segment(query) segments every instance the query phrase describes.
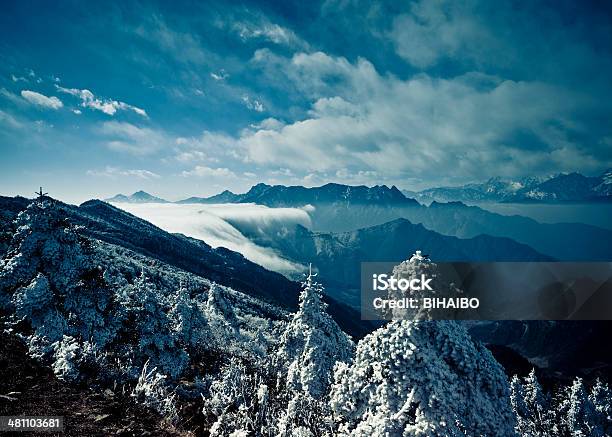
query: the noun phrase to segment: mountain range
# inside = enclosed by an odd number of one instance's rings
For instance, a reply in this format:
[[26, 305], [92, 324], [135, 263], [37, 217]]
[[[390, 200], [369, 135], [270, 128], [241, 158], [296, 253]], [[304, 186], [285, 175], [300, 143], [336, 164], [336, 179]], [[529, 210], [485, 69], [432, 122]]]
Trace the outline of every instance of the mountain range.
[[[528, 202], [556, 203], [561, 202], [606, 202], [612, 200], [612, 168], [599, 176], [589, 177], [576, 172], [545, 177], [526, 177], [514, 180], [495, 177], [483, 183], [475, 183], [454, 187], [437, 187], [419, 191], [400, 190], [395, 186], [377, 185], [372, 187], [362, 186], [352, 186], [334, 183], [329, 183], [319, 187], [308, 188], [301, 186], [268, 185], [263, 183], [255, 184], [247, 193], [237, 194], [227, 190], [211, 197], [191, 197], [175, 202], [180, 204], [199, 203], [205, 204], [226, 203], [257, 203], [272, 206], [283, 206], [287, 204], [287, 198], [291, 198], [291, 203], [309, 204], [331, 202], [343, 202], [355, 204], [368, 204], [407, 205], [421, 203], [462, 201], [468, 203], [491, 202], [523, 203]], [[168, 201], [139, 190], [131, 195], [120, 194], [104, 200], [116, 203], [168, 203]]]
[[[209, 197], [192, 197], [175, 202], [180, 204], [191, 203], [213, 204], [218, 203], [253, 203], [264, 204], [272, 207], [285, 205], [288, 198], [293, 203], [298, 203], [304, 205], [325, 202], [339, 202], [355, 204], [374, 204], [415, 205], [419, 204], [415, 200], [405, 197], [399, 189], [394, 186], [378, 185], [373, 187], [361, 186], [353, 186], [331, 183], [319, 187], [309, 188], [298, 186], [269, 185], [260, 183], [251, 188], [248, 192], [241, 194], [236, 194], [226, 190], [219, 194]], [[139, 190], [130, 196], [120, 194], [105, 200], [109, 202], [122, 203], [150, 203], [169, 202]]]
[[486, 202], [503, 202], [512, 203], [535, 202], [555, 203], [560, 202], [596, 202], [612, 200], [612, 169], [609, 169], [599, 176], [593, 177], [585, 176], [577, 172], [545, 177], [528, 177], [515, 180], [503, 179], [499, 177], [492, 178], [483, 183], [474, 183], [456, 187], [436, 187], [417, 192], [411, 191], [402, 191], [406, 196], [414, 198], [421, 202], [428, 203], [435, 201], [442, 202], [459, 201], [471, 203]]
[[383, 224], [348, 232], [333, 233], [313, 232], [300, 225], [285, 231], [281, 239], [273, 235], [249, 233], [245, 228], [240, 231], [257, 244], [273, 248], [289, 259], [305, 264], [312, 263], [317, 267], [321, 282], [325, 285], [327, 293], [338, 300], [348, 303], [358, 308], [360, 304], [359, 295], [361, 262], [392, 262], [403, 259], [407, 259], [418, 250], [422, 250], [437, 262], [442, 261], [549, 261], [553, 258], [539, 253], [526, 245], [518, 243], [508, 238], [481, 235], [467, 239], [443, 235], [427, 229], [421, 224], [414, 224], [403, 217]]

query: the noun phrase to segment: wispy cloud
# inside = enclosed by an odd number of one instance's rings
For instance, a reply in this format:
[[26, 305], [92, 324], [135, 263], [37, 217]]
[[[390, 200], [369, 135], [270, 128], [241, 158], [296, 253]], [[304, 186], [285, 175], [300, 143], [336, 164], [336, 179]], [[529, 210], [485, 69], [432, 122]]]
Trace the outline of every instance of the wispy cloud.
[[37, 92], [29, 90], [21, 90], [21, 96], [30, 103], [37, 106], [43, 107], [43, 108], [56, 110], [62, 108], [63, 104], [61, 100], [55, 96], [49, 97]]
[[157, 174], [148, 170], [140, 169], [121, 169], [116, 167], [108, 166], [101, 170], [87, 170], [86, 174], [90, 176], [105, 177], [109, 178], [114, 179], [118, 177], [133, 177], [146, 180], [153, 179], [157, 179], [161, 176]]
[[95, 96], [91, 91], [87, 89], [67, 88], [56, 85], [58, 91], [77, 97], [81, 100], [81, 106], [90, 109], [100, 111], [108, 115], [113, 116], [118, 110], [131, 111], [145, 118], [149, 118], [145, 110], [121, 101], [117, 101], [112, 99], [102, 99]]
[[214, 80], [218, 81], [222, 81], [226, 80], [229, 76], [229, 75], [225, 70], [221, 69], [220, 71], [216, 72], [211, 72], [210, 75]]
[[204, 64], [208, 61], [209, 53], [205, 50], [195, 34], [191, 32], [184, 32], [170, 27], [162, 15], [157, 14], [152, 16], [135, 29], [135, 34], [142, 38], [152, 42], [162, 51], [171, 56], [178, 61], [183, 63], [200, 64]]
[[14, 129], [18, 129], [22, 127], [24, 125], [23, 124], [10, 114], [2, 110], [0, 110], [0, 123], [4, 124]]
[[302, 49], [306, 49], [309, 45], [298, 36], [295, 32], [288, 28], [272, 22], [266, 17], [260, 14], [258, 14], [241, 21], [234, 21], [231, 26], [232, 30], [237, 33], [240, 38], [245, 41], [253, 39], [260, 39], [271, 42], [275, 44]]
[[17, 76], [13, 74], [11, 74], [11, 78], [13, 82], [28, 82], [28, 79], [25, 77], [21, 76]]
[[145, 127], [141, 127], [126, 122], [110, 121], [104, 123], [98, 128], [98, 132], [105, 138], [105, 143], [111, 150], [126, 152], [135, 155], [146, 155], [154, 153], [165, 147], [171, 143], [171, 139], [161, 131]]
[[235, 178], [236, 174], [228, 168], [213, 168], [205, 166], [197, 166], [193, 169], [188, 171], [184, 171], [180, 174], [184, 177], [191, 177], [214, 178]]
[[252, 98], [246, 94], [241, 97], [242, 103], [249, 109], [257, 112], [261, 112], [265, 111], [265, 107], [263, 103], [259, 100], [255, 98]]

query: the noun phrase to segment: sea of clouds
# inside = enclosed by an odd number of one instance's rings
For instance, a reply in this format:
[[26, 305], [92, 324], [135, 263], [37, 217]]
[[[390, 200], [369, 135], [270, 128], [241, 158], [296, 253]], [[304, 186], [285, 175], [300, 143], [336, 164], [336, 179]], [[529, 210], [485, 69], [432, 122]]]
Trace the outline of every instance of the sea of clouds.
[[270, 208], [262, 205], [250, 204], [212, 204], [208, 205], [196, 204], [148, 203], [142, 204], [116, 203], [115, 206], [150, 222], [168, 232], [179, 233], [202, 240], [213, 247], [223, 247], [240, 253], [248, 259], [268, 269], [290, 276], [305, 271], [305, 266], [286, 259], [280, 254], [272, 249], [255, 244], [246, 235], [266, 235], [271, 236], [280, 234], [288, 227], [296, 225], [311, 227], [311, 220], [306, 210], [295, 208]]

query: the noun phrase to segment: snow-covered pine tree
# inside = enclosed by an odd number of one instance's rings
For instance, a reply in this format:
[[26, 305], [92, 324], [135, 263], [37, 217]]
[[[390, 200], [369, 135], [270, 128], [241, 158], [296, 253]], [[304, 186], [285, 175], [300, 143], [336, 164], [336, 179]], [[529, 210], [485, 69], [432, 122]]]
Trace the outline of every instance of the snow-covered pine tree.
[[52, 344], [57, 341], [61, 341], [68, 328], [68, 323], [59, 302], [71, 295], [85, 272], [92, 268], [86, 253], [87, 248], [85, 242], [71, 225], [58, 213], [55, 201], [47, 200], [32, 202], [15, 220], [16, 231], [11, 241], [8, 252], [0, 262], [0, 303], [7, 311], [12, 309], [16, 318], [28, 321], [35, 332], [29, 336], [29, 348], [32, 355], [41, 357], [52, 351]]
[[[510, 405], [508, 382], [501, 367], [484, 346], [473, 341], [462, 325], [452, 322], [394, 320], [358, 342], [356, 357], [352, 364], [339, 363], [335, 370], [330, 404], [341, 433], [361, 436], [372, 435], [450, 436], [461, 435], [514, 436], [514, 418]], [[438, 272], [437, 266], [419, 252], [410, 259], [395, 267], [393, 273], [397, 279], [418, 277], [422, 274], [436, 282], [434, 288], [446, 296], [461, 292]], [[418, 318], [430, 318], [433, 314], [423, 313]], [[393, 313], [392, 317], [403, 317], [407, 314]]]
[[278, 372], [278, 389], [286, 394], [287, 410], [279, 423], [279, 429], [282, 435], [291, 434], [293, 430], [299, 427], [316, 429], [327, 427], [327, 406], [326, 397], [329, 391], [333, 369], [336, 362], [349, 362], [352, 356], [354, 345], [351, 339], [341, 329], [326, 311], [326, 305], [322, 300], [323, 287], [314, 280], [315, 275], [311, 270], [303, 284], [299, 299], [299, 309], [293, 316], [282, 335], [276, 352], [273, 358], [274, 365]]
[[153, 281], [148, 279], [143, 268], [140, 275], [129, 288], [127, 295], [129, 299], [124, 303], [128, 310], [128, 323], [132, 325], [138, 336], [133, 339], [137, 343], [132, 346], [137, 350], [139, 355], [144, 358], [167, 375], [174, 377], [178, 376], [184, 369], [188, 361], [188, 357], [184, 350], [178, 347], [172, 334], [168, 312], [171, 304], [160, 292]]
[[511, 402], [517, 422], [516, 430], [522, 436], [545, 437], [558, 435], [558, 429], [560, 425], [554, 416], [554, 412], [551, 408], [551, 398], [545, 394], [539, 382], [535, 373], [535, 368], [526, 376], [522, 383], [516, 375], [512, 378], [511, 387]]
[[589, 393], [581, 379], [577, 377], [570, 386], [560, 386], [553, 395], [545, 394], [533, 370], [529, 375], [521, 380], [517, 376], [513, 377], [511, 386], [512, 390], [511, 399], [512, 405], [517, 421], [517, 432], [523, 437], [606, 437], [612, 435], [612, 419], [610, 415], [610, 406], [612, 399], [607, 385], [597, 380]]
[[210, 337], [214, 347], [222, 349], [229, 353], [235, 353], [248, 352], [241, 345], [243, 339], [240, 330], [240, 325], [233, 308], [227, 297], [224, 288], [212, 282], [208, 291], [208, 296], [204, 308], [204, 314], [207, 320], [210, 331]]
[[597, 423], [601, 428], [604, 435], [612, 435], [612, 393], [609, 388], [608, 384], [604, 383], [598, 378], [593, 386], [589, 396], [590, 401], [592, 402], [597, 414]]
[[358, 343], [355, 360], [352, 364], [339, 363], [335, 370], [330, 405], [342, 435], [365, 436], [377, 435], [446, 436], [480, 435], [491, 436], [514, 436], [514, 419], [510, 405], [508, 383], [501, 367], [485, 347], [472, 341], [466, 330], [459, 323], [447, 321], [433, 322], [392, 321], [384, 327], [367, 336]]
[[[417, 250], [411, 258], [401, 263], [393, 268], [393, 278], [398, 280], [403, 279], [409, 280], [415, 278], [420, 279], [422, 275], [431, 280], [430, 286], [434, 290], [409, 290], [405, 291], [388, 289], [388, 298], [396, 300], [406, 297], [410, 297], [420, 299], [424, 297], [433, 298], [453, 298], [462, 296], [463, 292], [439, 273], [437, 264], [433, 263], [427, 256], [422, 255], [421, 251]], [[449, 319], [453, 319], [461, 311], [456, 309], [453, 313], [450, 309], [426, 309], [421, 307], [417, 309], [403, 308], [395, 308], [387, 311], [385, 315], [388, 319], [422, 320]]]
[[559, 421], [562, 425], [566, 434], [575, 437], [603, 437], [606, 435], [598, 419], [598, 415], [595, 407], [591, 400], [581, 378], [576, 378], [571, 385], [563, 390], [559, 404], [555, 410], [560, 416]]
[[278, 349], [274, 358], [279, 368], [287, 372], [286, 384], [291, 390], [304, 392], [315, 398], [319, 398], [325, 395], [328, 390], [334, 365], [337, 361], [348, 362], [351, 358], [354, 347], [352, 340], [341, 329], [326, 311], [327, 306], [322, 299], [323, 287], [314, 280], [315, 275], [311, 271], [303, 283], [299, 299], [299, 309], [293, 316], [281, 337]]
[[178, 334], [178, 339], [185, 345], [197, 349], [204, 350], [210, 348], [212, 342], [207, 321], [203, 309], [199, 306], [198, 302], [190, 297], [190, 290], [181, 281], [179, 289], [174, 297], [169, 315], [171, 322], [171, 329]]

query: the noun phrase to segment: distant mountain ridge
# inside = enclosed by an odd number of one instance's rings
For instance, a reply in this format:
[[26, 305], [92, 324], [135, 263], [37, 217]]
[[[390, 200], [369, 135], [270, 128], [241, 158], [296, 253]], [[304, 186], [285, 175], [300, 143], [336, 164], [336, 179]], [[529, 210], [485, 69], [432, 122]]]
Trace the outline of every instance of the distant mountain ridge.
[[608, 169], [602, 175], [593, 177], [585, 176], [576, 172], [545, 177], [528, 177], [515, 180], [508, 180], [496, 177], [480, 184], [476, 183], [455, 187], [436, 187], [417, 192], [403, 191], [405, 195], [413, 197], [419, 201], [427, 203], [434, 201], [443, 202], [459, 201], [466, 202], [515, 202], [519, 203], [526, 202], [587, 202], [612, 201], [612, 169]]
[[361, 262], [391, 262], [410, 257], [416, 250], [424, 250], [434, 262], [449, 261], [550, 261], [554, 258], [542, 254], [528, 246], [517, 242], [509, 238], [481, 235], [465, 239], [444, 235], [426, 228], [421, 224], [415, 224], [403, 217], [383, 224], [347, 232], [334, 233], [324, 232], [313, 232], [302, 226], [298, 225], [284, 233], [282, 238], [277, 238], [273, 235], [246, 235], [258, 244], [276, 249], [286, 257], [297, 262], [305, 263], [312, 262], [317, 268], [327, 291], [338, 300], [350, 302], [355, 307], [359, 307], [359, 296], [357, 292], [361, 279]]
[[118, 194], [111, 198], [106, 199], [104, 200], [108, 202], [121, 203], [169, 203], [169, 201], [152, 195], [141, 190], [136, 192], [131, 195], [127, 196], [123, 194]]
[[[589, 177], [576, 172], [544, 177], [526, 177], [514, 180], [497, 177], [492, 178], [483, 183], [473, 183], [455, 187], [435, 187], [420, 191], [399, 190], [396, 186], [378, 185], [371, 187], [330, 183], [317, 187], [271, 185], [260, 183], [253, 186], [245, 193], [238, 194], [227, 190], [209, 197], [199, 197], [195, 196], [174, 202], [180, 204], [257, 203], [273, 207], [301, 204], [336, 203], [400, 205], [407, 206], [422, 203], [459, 201], [468, 203], [491, 202], [519, 203], [530, 202], [554, 203], [559, 202], [605, 202], [612, 201], [612, 169], [608, 169], [601, 176]], [[104, 200], [113, 203], [170, 203], [169, 201], [139, 190], [131, 195], [120, 194]]]
[[[256, 203], [271, 206], [281, 206], [298, 203], [304, 204], [319, 203], [330, 203], [339, 202], [357, 204], [370, 204], [419, 205], [414, 199], [407, 198], [396, 186], [377, 185], [372, 187], [343, 185], [344, 184], [329, 183], [319, 187], [308, 188], [301, 186], [269, 185], [260, 183], [252, 187], [248, 192], [241, 194], [236, 194], [228, 190], [210, 197], [191, 197], [173, 203], [184, 204], [243, 203]], [[129, 196], [119, 194], [105, 201], [116, 203], [167, 203], [168, 201], [149, 194], [142, 190]]]

